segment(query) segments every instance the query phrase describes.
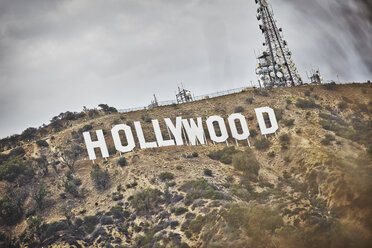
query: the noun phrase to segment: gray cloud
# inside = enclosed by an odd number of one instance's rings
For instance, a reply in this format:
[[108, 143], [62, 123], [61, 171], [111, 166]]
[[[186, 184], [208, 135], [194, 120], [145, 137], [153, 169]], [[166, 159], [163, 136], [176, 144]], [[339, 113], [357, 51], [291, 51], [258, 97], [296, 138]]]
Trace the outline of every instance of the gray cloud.
[[[147, 105], [154, 92], [160, 100], [172, 99], [176, 85], [182, 82], [196, 94], [202, 94], [249, 85], [249, 81], [256, 81], [254, 51], [259, 49], [263, 40], [255, 18], [256, 8], [254, 1], [238, 0], [227, 1], [219, 0], [192, 0], [186, 1], [154, 0], [150, 1], [124, 0], [95, 1], [81, 0], [50, 1], [44, 0], [22, 1], [0, 0], [0, 138], [20, 132], [29, 126], [38, 126], [49, 121], [54, 116], [65, 110], [80, 111], [82, 106], [93, 107], [103, 102], [118, 108], [123, 108]], [[272, 3], [278, 22], [284, 29], [284, 33], [302, 75], [312, 66], [321, 69], [326, 79], [335, 79], [338, 73], [344, 81], [357, 81], [371, 79], [371, 27], [370, 12], [365, 9], [357, 8], [349, 1], [308, 1], [304, 0], [292, 1], [279, 0]]]

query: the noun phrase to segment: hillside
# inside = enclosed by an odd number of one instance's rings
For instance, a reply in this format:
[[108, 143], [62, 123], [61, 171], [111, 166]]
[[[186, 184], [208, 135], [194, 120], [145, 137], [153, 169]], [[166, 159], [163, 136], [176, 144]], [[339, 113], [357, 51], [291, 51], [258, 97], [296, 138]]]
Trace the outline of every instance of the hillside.
[[[359, 84], [309, 86], [266, 90], [248, 89], [240, 93], [188, 103], [126, 113], [117, 113], [113, 109], [101, 110], [85, 110], [80, 113], [63, 113], [53, 119], [51, 124], [0, 141], [0, 210], [1, 226], [0, 247], [231, 247], [372, 247], [372, 118], [372, 84]], [[235, 112], [241, 112], [247, 119], [251, 134], [251, 147], [241, 141], [237, 147], [232, 139], [226, 144], [195, 146], [176, 146], [140, 150], [138, 144], [133, 152], [123, 154], [123, 160], [115, 149], [110, 132], [113, 125], [123, 123], [132, 126], [134, 121], [140, 120], [147, 140], [155, 140], [150, 120], [178, 117], [191, 118], [218, 115], [225, 118]], [[94, 165], [88, 158], [82, 132], [103, 129], [111, 155], [106, 161], [98, 153]], [[266, 139], [260, 135], [254, 109], [265, 106], [274, 108], [279, 124], [277, 135], [269, 135]], [[163, 135], [168, 138], [166, 128], [161, 124]]]

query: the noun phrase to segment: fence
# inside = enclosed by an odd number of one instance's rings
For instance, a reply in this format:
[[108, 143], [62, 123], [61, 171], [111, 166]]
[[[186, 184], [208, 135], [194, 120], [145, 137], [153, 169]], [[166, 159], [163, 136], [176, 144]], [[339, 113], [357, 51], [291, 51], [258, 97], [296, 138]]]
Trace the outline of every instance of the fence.
[[[248, 88], [249, 87], [242, 87], [240, 88], [232, 89], [224, 91], [216, 92], [214, 93], [197, 96], [194, 96], [192, 101], [197, 101], [206, 99], [213, 98], [226, 95], [237, 93], [239, 93]], [[117, 110], [121, 113], [125, 113], [137, 111], [142, 110], [150, 109], [152, 108], [150, 104], [149, 106], [139, 107], [123, 109], [121, 109]], [[166, 101], [160, 101], [158, 102], [158, 106], [166, 106], [176, 104], [180, 104], [175, 100], [170, 100]]]

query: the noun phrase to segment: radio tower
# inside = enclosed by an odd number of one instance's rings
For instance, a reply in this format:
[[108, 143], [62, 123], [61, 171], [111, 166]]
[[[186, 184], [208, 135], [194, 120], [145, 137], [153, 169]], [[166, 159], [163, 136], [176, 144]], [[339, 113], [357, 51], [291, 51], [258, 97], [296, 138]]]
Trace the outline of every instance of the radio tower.
[[256, 4], [258, 4], [257, 15], [257, 20], [262, 22], [259, 26], [260, 29], [264, 35], [265, 39], [265, 43], [262, 44], [265, 48], [258, 58], [258, 63], [256, 67], [256, 73], [263, 84], [266, 87], [295, 86], [303, 84], [301, 77], [298, 73], [294, 63], [291, 58], [292, 54], [288, 48], [287, 43], [284, 39], [282, 33], [282, 28], [277, 28], [276, 21], [273, 17], [274, 15], [271, 5], [269, 5], [267, 0], [255, 0]]

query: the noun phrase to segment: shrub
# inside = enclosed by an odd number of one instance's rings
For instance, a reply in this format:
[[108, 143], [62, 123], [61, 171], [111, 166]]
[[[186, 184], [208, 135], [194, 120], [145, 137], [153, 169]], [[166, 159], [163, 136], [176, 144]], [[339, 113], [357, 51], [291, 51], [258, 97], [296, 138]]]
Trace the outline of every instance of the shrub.
[[188, 208], [182, 207], [179, 207], [175, 208], [171, 208], [171, 212], [175, 214], [177, 216], [181, 215], [187, 212], [188, 212]]
[[223, 199], [224, 197], [222, 193], [218, 191], [215, 187], [208, 183], [205, 179], [201, 178], [199, 179], [198, 179], [186, 182], [185, 184], [181, 186], [181, 190], [187, 193], [185, 200], [185, 205], [189, 205], [196, 199], [202, 198], [213, 199], [213, 200], [218, 199]]
[[0, 216], [3, 221], [6, 225], [14, 225], [19, 221], [22, 216], [22, 209], [19, 207], [17, 205], [8, 195], [6, 195], [0, 198]]
[[285, 170], [284, 172], [283, 170], [283, 178], [287, 180], [291, 177], [291, 176], [289, 172]]
[[275, 157], [275, 153], [276, 152], [272, 151], [268, 153], [268, 155], [270, 158], [274, 158]]
[[232, 155], [238, 152], [234, 149], [236, 148], [232, 146], [233, 147], [227, 147], [221, 150], [214, 151], [208, 154], [208, 157], [214, 160], [217, 160], [223, 163], [227, 164], [231, 164], [232, 162]]
[[193, 156], [194, 158], [199, 156], [200, 155], [196, 152], [193, 152], [192, 154], [192, 158]]
[[254, 143], [255, 148], [258, 150], [265, 150], [269, 148], [270, 146], [270, 142], [269, 140], [265, 138], [261, 138], [261, 139], [256, 140]]
[[5, 180], [9, 182], [12, 182], [17, 178], [22, 175], [28, 178], [32, 177], [33, 173], [33, 171], [29, 162], [25, 161], [20, 158], [16, 157], [13, 157], [8, 161], [3, 162], [0, 166], [0, 180]]
[[34, 197], [38, 207], [39, 208], [42, 210], [44, 207], [44, 203], [45, 197], [49, 195], [50, 193], [50, 192], [45, 185], [43, 181], [41, 181], [38, 188], [34, 194]]
[[82, 134], [82, 132], [86, 132], [94, 128], [93, 127], [93, 126], [89, 124], [86, 125], [85, 124], [81, 130], [79, 130]]
[[107, 170], [102, 170], [98, 164], [93, 164], [92, 167], [90, 174], [91, 178], [98, 189], [103, 190], [107, 188], [109, 184], [110, 179], [109, 174]]
[[332, 82], [328, 84], [323, 85], [325, 86], [323, 87], [327, 90], [336, 90], [337, 88], [337, 86], [335, 82]]
[[156, 189], [147, 188], [133, 195], [132, 199], [130, 201], [132, 205], [136, 210], [139, 214], [149, 214], [158, 209], [159, 209], [158, 205], [163, 202], [162, 194], [163, 193]]
[[258, 132], [254, 129], [250, 131], [250, 136], [253, 138], [257, 136], [258, 134]]
[[48, 147], [49, 145], [47, 141], [45, 140], [38, 140], [36, 143], [38, 147]]
[[174, 174], [169, 172], [164, 172], [160, 174], [159, 177], [161, 181], [169, 181], [174, 179]]
[[280, 136], [279, 139], [282, 149], [288, 149], [288, 147], [290, 144], [290, 136], [288, 134], [284, 134]]
[[246, 99], [246, 103], [251, 104], [253, 104], [254, 98], [255, 97], [250, 97]]
[[127, 161], [125, 157], [120, 157], [117, 162], [121, 167], [126, 166], [127, 165]]
[[68, 171], [67, 171], [65, 175], [66, 179], [63, 181], [65, 190], [65, 193], [68, 193], [75, 197], [78, 197], [79, 195], [78, 188], [81, 184], [81, 179], [77, 178], [76, 179], [70, 170]]
[[204, 168], [203, 172], [204, 170], [204, 175], [208, 176], [213, 177], [213, 175], [212, 170], [208, 169], [209, 168]]
[[111, 207], [110, 210], [110, 214], [113, 215], [114, 218], [119, 218], [123, 216], [124, 215], [123, 208], [123, 207], [119, 205], [115, 205]]
[[326, 134], [325, 137], [321, 142], [321, 144], [326, 145], [330, 145], [332, 141], [335, 141], [335, 136], [331, 134]]
[[283, 122], [285, 126], [289, 127], [294, 125], [294, 121], [296, 120], [292, 119], [283, 119]]
[[244, 174], [258, 176], [260, 165], [254, 154], [252, 150], [248, 148], [245, 152], [240, 152], [234, 155], [233, 158], [232, 164], [236, 170], [238, 170], [244, 172]]
[[85, 216], [83, 222], [86, 232], [89, 233], [93, 232], [93, 231], [98, 223], [98, 218], [95, 216]]
[[237, 106], [234, 110], [235, 113], [239, 113], [244, 112], [244, 107], [240, 106]]
[[296, 107], [303, 109], [309, 109], [316, 108], [320, 108], [320, 105], [318, 105], [313, 101], [315, 100], [308, 100], [302, 99], [298, 99], [296, 103]]
[[114, 192], [112, 196], [112, 200], [115, 201], [122, 200], [123, 198], [123, 194], [116, 192]]
[[349, 105], [345, 102], [340, 102], [338, 105], [338, 107], [340, 111], [344, 111], [348, 106]]
[[306, 90], [304, 93], [305, 96], [309, 97], [310, 95], [310, 91]]

